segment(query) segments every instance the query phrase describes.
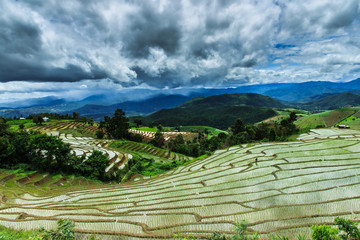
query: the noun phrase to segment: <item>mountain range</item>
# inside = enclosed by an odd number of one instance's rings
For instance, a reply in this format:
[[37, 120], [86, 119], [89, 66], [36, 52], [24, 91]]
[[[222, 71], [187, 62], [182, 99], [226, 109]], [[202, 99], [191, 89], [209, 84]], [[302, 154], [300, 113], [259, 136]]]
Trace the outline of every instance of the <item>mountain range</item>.
[[[78, 112], [82, 115], [94, 117], [96, 120], [100, 120], [106, 115], [112, 115], [117, 108], [121, 108], [126, 112], [128, 116], [139, 115], [147, 115], [163, 109], [173, 108], [193, 98], [236, 93], [255, 93], [268, 96], [281, 101], [284, 105], [304, 108], [308, 110], [320, 110], [333, 109], [340, 106], [353, 105], [359, 105], [356, 97], [360, 91], [360, 78], [349, 82], [329, 82], [325, 81], [296, 83], [280, 83], [262, 84], [241, 86], [234, 88], [209, 89], [201, 88], [192, 89], [185, 91], [180, 91], [173, 90], [168, 94], [158, 94], [159, 91], [141, 89], [141, 90], [131, 92], [128, 96], [120, 95], [122, 96], [93, 95], [79, 101], [69, 101], [51, 96], [43, 98], [37, 98], [3, 104], [0, 109], [0, 116], [6, 117], [23, 116], [45, 112], [69, 113]], [[330, 100], [340, 93], [348, 93], [350, 94], [336, 96], [338, 100]], [[150, 97], [144, 98], [145, 95]], [[153, 95], [150, 91], [154, 91]]]

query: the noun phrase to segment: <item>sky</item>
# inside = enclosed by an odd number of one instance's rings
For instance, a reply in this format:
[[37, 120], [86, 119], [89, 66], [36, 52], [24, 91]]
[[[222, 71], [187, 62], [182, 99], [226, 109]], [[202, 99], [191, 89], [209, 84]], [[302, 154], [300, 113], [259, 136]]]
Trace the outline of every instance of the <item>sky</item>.
[[52, 96], [76, 100], [95, 94], [118, 94], [139, 89], [173, 91], [177, 89], [233, 87], [241, 85], [283, 82], [328, 81], [349, 81], [360, 77], [360, 4], [358, 0], [181, 0], [85, 0], [45, 0], [0, 0], [0, 103], [4, 103], [29, 98], [38, 98]]

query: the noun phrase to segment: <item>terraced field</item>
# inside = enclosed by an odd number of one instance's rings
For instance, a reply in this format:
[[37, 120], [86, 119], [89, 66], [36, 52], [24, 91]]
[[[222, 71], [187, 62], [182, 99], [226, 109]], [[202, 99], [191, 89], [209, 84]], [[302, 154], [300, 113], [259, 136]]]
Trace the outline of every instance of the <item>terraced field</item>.
[[51, 131], [59, 131], [67, 129], [76, 129], [80, 127], [90, 132], [95, 132], [99, 129], [98, 128], [97, 126], [93, 126], [87, 125], [83, 123], [79, 122], [65, 121], [59, 121], [54, 124], [41, 125], [37, 125], [29, 128], [27, 129], [42, 131], [46, 131], [44, 132]]
[[29, 129], [36, 130], [47, 133], [47, 134], [61, 138], [64, 142], [69, 143], [72, 149], [74, 154], [78, 156], [83, 156], [87, 157], [90, 156], [94, 149], [103, 152], [110, 159], [109, 164], [110, 165], [106, 168], [106, 172], [114, 172], [118, 169], [122, 169], [125, 165], [129, 159], [133, 159], [131, 154], [111, 149], [109, 146], [112, 141], [110, 140], [104, 140], [96, 139], [89, 137], [75, 137], [71, 134], [66, 134], [58, 132], [67, 129], [75, 129], [78, 127], [83, 127], [89, 131], [96, 131], [98, 127], [86, 125], [82, 123], [76, 122], [58, 122], [54, 125], [35, 126]]
[[[38, 125], [27, 128], [30, 130], [35, 130], [43, 132], [62, 132], [60, 131], [65, 130], [72, 129], [70, 130], [82, 129], [94, 135], [96, 131], [98, 131], [99, 130], [97, 126], [92, 126], [85, 124], [81, 122], [63, 121], [58, 121], [58, 122], [46, 124], [47, 125]], [[183, 135], [184, 138], [188, 140], [193, 138], [198, 135], [197, 134], [189, 132], [177, 132], [174, 131], [170, 132], [161, 132], [164, 136], [165, 141], [169, 141], [172, 138], [176, 138], [177, 135]], [[145, 141], [149, 141], [155, 138], [155, 133], [157, 132], [145, 131], [137, 129], [129, 129], [129, 133], [130, 132], [134, 134], [138, 134], [143, 136]]]
[[350, 108], [345, 108], [333, 110], [315, 114], [313, 114], [299, 118], [295, 123], [298, 128], [302, 129], [309, 129], [321, 127], [331, 127], [337, 124], [350, 116], [351, 116], [357, 113], [360, 109], [357, 107], [348, 107]]
[[40, 196], [44, 196], [48, 197], [51, 195], [65, 194], [69, 191], [82, 190], [90, 188], [93, 189], [95, 185], [99, 187], [104, 185], [81, 177], [67, 176], [60, 175], [52, 176], [47, 173], [40, 173], [36, 171], [28, 172], [15, 172], [7, 170], [0, 170], [0, 202], [3, 203], [7, 202], [10, 199], [21, 196], [30, 196], [30, 194]]
[[140, 143], [127, 141], [125, 141], [120, 143], [116, 144], [116, 147], [124, 151], [129, 152], [133, 152], [140, 153], [143, 155], [149, 155], [153, 158], [155, 158], [165, 160], [177, 160], [184, 161], [182, 160], [188, 161], [194, 159], [191, 157], [169, 151], [164, 149], [153, 147], [152, 146]]
[[0, 205], [0, 224], [17, 228], [36, 228], [42, 225], [48, 228], [55, 228], [57, 218], [66, 218], [75, 221], [77, 231], [85, 233], [120, 234], [138, 239], [159, 238], [171, 238], [175, 235], [192, 235], [202, 237], [217, 231], [230, 233], [234, 231], [235, 224], [244, 219], [249, 221], [250, 231], [258, 231], [263, 236], [275, 232], [295, 238], [296, 234], [301, 233], [309, 235], [311, 230], [308, 226], [321, 223], [332, 224], [335, 216], [341, 216], [358, 221], [360, 214], [360, 132], [336, 129], [318, 129], [309, 134], [301, 135], [298, 141], [291, 142], [244, 145], [218, 151], [208, 158], [199, 160], [160, 175], [158, 177], [121, 185], [98, 186], [88, 189], [43, 197], [27, 194], [21, 197], [10, 199]]
[[105, 171], [107, 172], [111, 171], [115, 171], [118, 169], [122, 169], [130, 158], [131, 160], [133, 156], [131, 154], [114, 150], [109, 149], [109, 146], [112, 141], [110, 140], [99, 140], [91, 138], [83, 137], [75, 137], [70, 134], [60, 134], [57, 132], [48, 132], [48, 134], [57, 136], [63, 140], [64, 142], [69, 143], [75, 155], [80, 156], [84, 155], [86, 157], [90, 156], [93, 150], [97, 150], [103, 152], [110, 160], [109, 165]]
[[[186, 139], [191, 139], [196, 136], [198, 135], [193, 133], [187, 132], [178, 132], [172, 131], [174, 132], [162, 132], [162, 133], [164, 136], [165, 141], [169, 141], [172, 138], [176, 138], [177, 135], [181, 135]], [[129, 129], [129, 132], [136, 134], [142, 135], [144, 138], [144, 140], [148, 141], [155, 138], [155, 136], [156, 132], [145, 131], [136, 129]]]

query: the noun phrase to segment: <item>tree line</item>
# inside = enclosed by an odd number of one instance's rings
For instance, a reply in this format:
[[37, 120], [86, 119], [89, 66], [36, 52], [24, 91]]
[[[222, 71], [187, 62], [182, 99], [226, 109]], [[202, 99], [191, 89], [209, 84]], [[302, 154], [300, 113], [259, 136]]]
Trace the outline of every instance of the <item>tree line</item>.
[[109, 158], [101, 152], [94, 150], [85, 162], [85, 156], [79, 157], [73, 154], [69, 144], [65, 143], [60, 139], [54, 136], [50, 136], [36, 131], [13, 131], [9, 130], [9, 126], [4, 119], [0, 118], [0, 168], [15, 169], [34, 170], [48, 172], [55, 174], [60, 173], [69, 174], [73, 174], [100, 180], [105, 181], [112, 180], [113, 176], [107, 175], [104, 169], [108, 166]]
[[[237, 119], [235, 123], [229, 128], [229, 134], [224, 133], [220, 133], [216, 136], [209, 138], [206, 130], [202, 131], [197, 131], [197, 137], [186, 141], [180, 133], [177, 137], [166, 142], [162, 132], [162, 127], [159, 123], [157, 127], [158, 130], [155, 134], [154, 138], [149, 143], [156, 147], [167, 149], [171, 151], [194, 157], [198, 157], [205, 154], [209, 154], [216, 150], [240, 144], [259, 141], [284, 141], [291, 135], [299, 132], [294, 123], [297, 117], [295, 112], [291, 112], [288, 117], [283, 119], [279, 122], [252, 124], [247, 124], [245, 125], [241, 119]], [[112, 117], [105, 116], [103, 121], [100, 122], [99, 126], [100, 132], [96, 134], [102, 138], [106, 133], [109, 138], [121, 139], [125, 139], [133, 141], [142, 142], [144, 138], [138, 134], [133, 134], [129, 132], [130, 125], [129, 120], [121, 109], [117, 109]], [[135, 118], [134, 123], [138, 126], [142, 123]]]
[[197, 132], [198, 136], [189, 141], [185, 141], [182, 135], [178, 135], [175, 139], [171, 139], [166, 145], [162, 139], [161, 132], [159, 132], [155, 135], [155, 139], [150, 142], [157, 147], [162, 147], [167, 148], [172, 151], [190, 156], [197, 157], [205, 154], [209, 154], [216, 150], [240, 144], [261, 141], [284, 141], [291, 135], [299, 132], [294, 123], [297, 117], [295, 113], [291, 112], [288, 117], [278, 122], [254, 124], [246, 124], [245, 126], [241, 119], [237, 119], [235, 123], [229, 128], [229, 134], [221, 133], [208, 139], [206, 132], [206, 130]]

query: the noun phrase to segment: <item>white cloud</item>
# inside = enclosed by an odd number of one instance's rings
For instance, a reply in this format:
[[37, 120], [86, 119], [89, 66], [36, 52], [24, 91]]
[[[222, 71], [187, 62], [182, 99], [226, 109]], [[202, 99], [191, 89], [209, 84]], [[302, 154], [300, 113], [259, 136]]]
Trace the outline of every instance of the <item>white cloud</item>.
[[[79, 0], [18, 2], [6, 0], [0, 3], [0, 7], [7, 10], [0, 17], [0, 82], [0, 89], [6, 85], [6, 92], [21, 97], [14, 92], [33, 92], [39, 95], [54, 94], [63, 91], [83, 96], [106, 89], [121, 89], [141, 86], [163, 88], [194, 87], [233, 84], [248, 84], [276, 82], [298, 82], [312, 80], [341, 80], [359, 77], [360, 45], [360, 4], [357, 0], [339, 1], [330, 0], [314, 1], [309, 0], [219, 1], [193, 1], [189, 0], [177, 1], [166, 0], [158, 1], [117, 1], [113, 0], [84, 2]], [[28, 81], [18, 86], [14, 80]], [[5, 98], [4, 91], [0, 97]]]

